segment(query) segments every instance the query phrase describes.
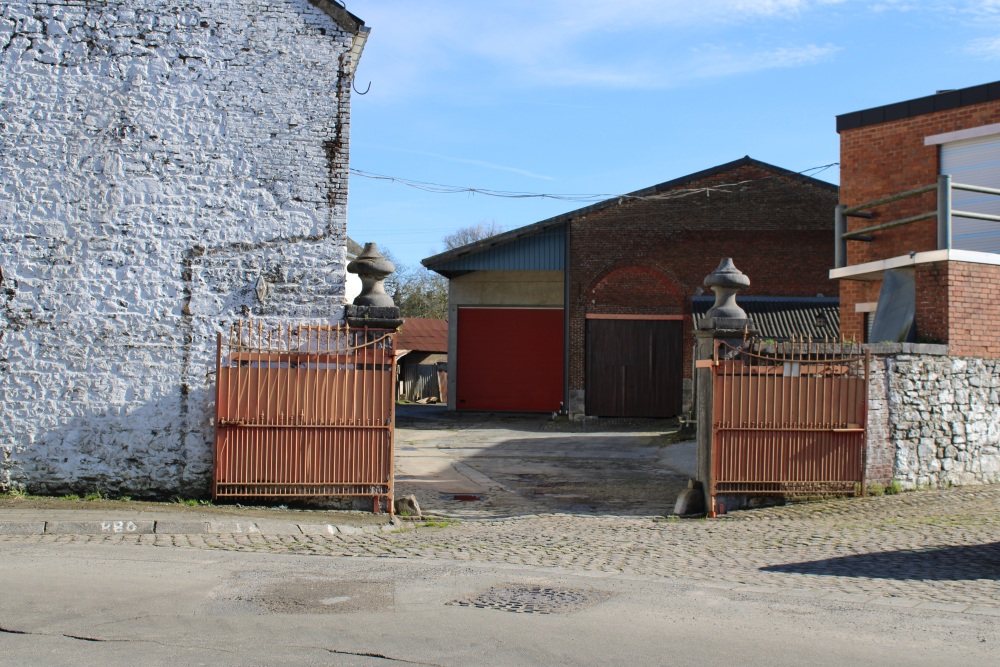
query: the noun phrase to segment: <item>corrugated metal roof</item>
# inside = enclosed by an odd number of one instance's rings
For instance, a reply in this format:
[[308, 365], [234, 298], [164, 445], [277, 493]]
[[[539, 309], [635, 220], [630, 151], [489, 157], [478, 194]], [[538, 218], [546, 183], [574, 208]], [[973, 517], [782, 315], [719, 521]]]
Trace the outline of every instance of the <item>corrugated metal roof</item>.
[[397, 351], [413, 351], [443, 353], [448, 353], [448, 325], [447, 320], [424, 318], [404, 318], [402, 329], [397, 336], [396, 345]]
[[[797, 337], [808, 337], [814, 340], [822, 340], [823, 338], [838, 339], [840, 335], [839, 306], [839, 298], [825, 297], [748, 297], [737, 297], [737, 304], [745, 310], [758, 329], [760, 338], [781, 341], [789, 340], [793, 335]], [[692, 296], [692, 313], [695, 329], [715, 301], [714, 296]]]
[[501, 240], [501, 236], [493, 237], [498, 242], [489, 246], [488, 239], [476, 243], [478, 250], [451, 258], [432, 266], [433, 270], [446, 275], [451, 272], [485, 270], [560, 270], [564, 269], [565, 245], [565, 224], [553, 228], [545, 229], [510, 240]]

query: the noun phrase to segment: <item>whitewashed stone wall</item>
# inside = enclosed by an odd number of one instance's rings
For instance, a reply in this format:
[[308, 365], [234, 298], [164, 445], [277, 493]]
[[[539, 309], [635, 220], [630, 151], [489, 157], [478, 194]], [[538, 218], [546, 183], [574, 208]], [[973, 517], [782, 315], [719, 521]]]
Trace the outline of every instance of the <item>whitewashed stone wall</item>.
[[956, 357], [927, 354], [892, 354], [874, 356], [869, 408], [869, 477], [885, 480], [891, 462], [891, 478], [900, 481], [907, 488], [944, 486], [1000, 482], [1000, 360]]
[[101, 491], [139, 496], [204, 495], [210, 484], [215, 335], [237, 317], [258, 316], [337, 321], [343, 306], [350, 78], [356, 29], [323, 11], [324, 0], [178, 0], [8, 0], [0, 4], [0, 456], [0, 490], [19, 484], [35, 492]]

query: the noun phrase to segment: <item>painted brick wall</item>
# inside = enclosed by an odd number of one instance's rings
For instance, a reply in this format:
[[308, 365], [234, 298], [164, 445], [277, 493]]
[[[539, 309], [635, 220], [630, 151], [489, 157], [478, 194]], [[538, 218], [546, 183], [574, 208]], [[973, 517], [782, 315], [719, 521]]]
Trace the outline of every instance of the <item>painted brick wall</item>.
[[[1000, 100], [847, 130], [841, 132], [841, 178], [840, 203], [850, 207], [935, 183], [939, 173], [939, 146], [924, 146], [924, 137], [1000, 122]], [[875, 233], [873, 243], [849, 242], [847, 262], [851, 265], [905, 255], [912, 251], [934, 250], [937, 246], [936, 220], [929, 220]], [[841, 287], [841, 325], [844, 335], [861, 341], [863, 322], [861, 315], [854, 312], [856, 302], [877, 301], [881, 281], [856, 286], [844, 281]], [[852, 231], [878, 223], [936, 210], [936, 194], [932, 192], [878, 208], [874, 219], [848, 218], [848, 229]], [[917, 312], [917, 332], [923, 339], [925, 330], [930, 338], [946, 340], [948, 335], [941, 335], [934, 320], [939, 313], [924, 314]], [[918, 292], [921, 287], [918, 274]]]
[[0, 269], [0, 489], [17, 484], [39, 492], [102, 491], [143, 496], [204, 494], [210, 481], [215, 334], [236, 317], [256, 316], [338, 321], [343, 307], [351, 46], [353, 37], [308, 0], [242, 1], [73, 0], [11, 1], [0, 4]]
[[744, 295], [837, 296], [837, 283], [827, 278], [833, 263], [833, 212], [838, 200], [836, 189], [806, 182], [753, 165], [746, 165], [677, 187], [677, 191], [735, 183], [743, 184], [729, 192], [698, 193], [687, 197], [629, 201], [571, 221], [570, 342], [570, 391], [583, 390], [586, 314], [685, 315], [685, 378], [691, 378], [693, 339], [690, 320], [690, 299], [723, 256], [733, 257], [736, 266], [751, 278], [751, 286]]

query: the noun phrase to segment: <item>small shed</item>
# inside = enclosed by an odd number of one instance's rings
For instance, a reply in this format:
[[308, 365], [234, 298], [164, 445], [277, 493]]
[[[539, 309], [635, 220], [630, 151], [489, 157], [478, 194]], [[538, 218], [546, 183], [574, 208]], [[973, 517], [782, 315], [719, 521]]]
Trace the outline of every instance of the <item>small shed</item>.
[[397, 399], [416, 402], [441, 402], [447, 391], [447, 368], [448, 324], [447, 320], [426, 318], [405, 318], [403, 325], [397, 337], [396, 350], [398, 375], [397, 392]]

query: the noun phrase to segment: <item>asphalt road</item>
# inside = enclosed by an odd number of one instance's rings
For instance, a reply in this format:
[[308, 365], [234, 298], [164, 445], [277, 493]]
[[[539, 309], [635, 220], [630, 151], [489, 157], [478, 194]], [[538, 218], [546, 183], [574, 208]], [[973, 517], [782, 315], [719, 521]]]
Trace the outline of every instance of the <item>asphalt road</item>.
[[[567, 428], [537, 418], [454, 421], [438, 416], [399, 428], [398, 491], [417, 493], [426, 510], [463, 518], [462, 522], [408, 522], [403, 532], [395, 525], [348, 525], [348, 519], [320, 512], [262, 511], [256, 516], [231, 514], [232, 508], [197, 508], [155, 516], [156, 531], [55, 531], [48, 524], [96, 517], [143, 520], [143, 516], [101, 515], [127, 507], [0, 509], [0, 665], [437, 665], [964, 665], [1000, 665], [1000, 486], [970, 487], [859, 499], [840, 499], [732, 513], [715, 520], [667, 520], [661, 516], [687, 475], [691, 445], [669, 443], [653, 424], [594, 432]], [[46, 530], [17, 532], [13, 523], [44, 520]]]
[[857, 603], [778, 592], [735, 591], [703, 581], [435, 559], [357, 558], [163, 548], [133, 544], [88, 544], [52, 541], [45, 543], [4, 543], [0, 552], [0, 663], [7, 665], [354, 665], [837, 665], [996, 665], [1000, 657], [998, 617]]

